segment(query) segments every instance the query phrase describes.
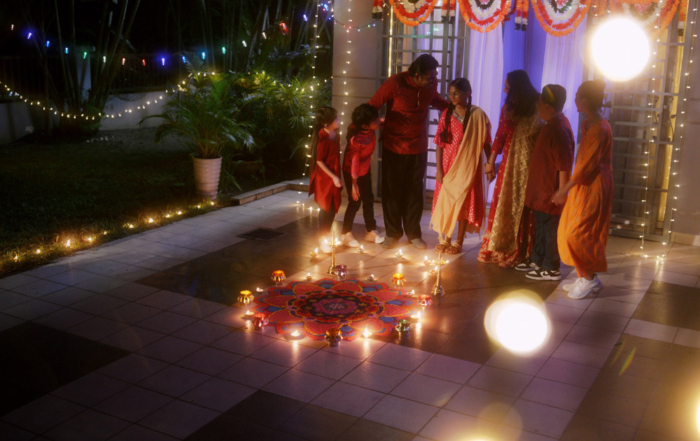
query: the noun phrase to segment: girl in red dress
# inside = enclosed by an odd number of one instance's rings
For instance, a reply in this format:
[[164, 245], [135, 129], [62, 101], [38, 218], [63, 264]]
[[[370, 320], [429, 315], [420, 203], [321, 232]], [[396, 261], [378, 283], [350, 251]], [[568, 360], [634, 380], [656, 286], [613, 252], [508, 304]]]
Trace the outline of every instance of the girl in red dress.
[[[457, 254], [461, 252], [465, 234], [479, 232], [483, 224], [485, 207], [485, 188], [483, 166], [490, 152], [491, 138], [491, 127], [487, 116], [482, 110], [471, 103], [472, 90], [469, 81], [464, 78], [459, 78], [450, 83], [448, 96], [451, 102], [448, 108], [442, 113], [434, 140], [436, 146], [436, 181], [432, 209], [433, 217], [430, 223], [440, 236], [436, 251]], [[450, 243], [455, 221], [458, 222], [458, 234], [455, 243]], [[447, 193], [442, 197], [447, 199], [436, 212], [443, 186]]]
[[315, 114], [316, 124], [313, 132], [311, 146], [311, 156], [309, 196], [313, 194], [315, 202], [319, 205], [320, 210], [319, 217], [319, 227], [321, 235], [319, 239], [319, 246], [324, 253], [331, 253], [331, 240], [330, 233], [334, 218], [340, 208], [342, 182], [340, 175], [340, 140], [336, 131], [339, 126], [339, 119], [336, 109], [329, 107], [320, 107]]

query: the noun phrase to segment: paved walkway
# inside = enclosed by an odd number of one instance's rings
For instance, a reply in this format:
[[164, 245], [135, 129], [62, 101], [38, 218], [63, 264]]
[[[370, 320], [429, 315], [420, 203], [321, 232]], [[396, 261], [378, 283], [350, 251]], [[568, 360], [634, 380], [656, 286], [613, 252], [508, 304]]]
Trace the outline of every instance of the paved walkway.
[[[241, 206], [227, 208], [101, 246], [37, 269], [0, 280], [1, 419], [0, 440], [57, 440], [288, 439], [577, 440], [697, 440], [700, 394], [700, 247], [646, 243], [645, 254], [668, 253], [665, 261], [640, 256], [639, 241], [611, 237], [608, 247], [609, 272], [600, 276], [606, 287], [596, 298], [575, 301], [567, 299], [558, 282], [531, 282], [518, 272], [476, 262], [479, 236], [469, 236], [462, 255], [454, 257], [444, 272], [445, 299], [427, 310], [420, 327], [414, 328], [407, 338], [361, 339], [332, 348], [308, 339], [290, 343], [271, 330], [248, 331], [236, 298], [239, 290], [268, 286], [271, 270], [283, 269], [291, 280], [310, 274], [322, 278], [330, 261], [324, 256], [311, 259], [318, 219], [314, 204], [296, 191], [288, 191]], [[552, 324], [552, 334], [544, 346], [530, 356], [515, 356], [488, 339], [483, 326], [485, 310], [500, 295], [521, 289], [531, 290], [543, 300]], [[365, 278], [370, 274], [387, 283], [398, 268], [407, 278], [406, 288], [426, 293], [434, 282], [422, 262], [436, 253], [419, 251], [403, 242], [404, 259], [373, 244], [365, 244], [366, 254], [342, 249], [337, 260], [349, 267], [350, 277]], [[247, 240], [237, 236], [262, 226], [284, 234], [270, 241]], [[429, 245], [435, 245], [435, 235], [427, 231], [428, 212], [423, 219]], [[356, 237], [361, 237], [363, 225], [355, 224]], [[375, 206], [381, 227], [381, 206]]]

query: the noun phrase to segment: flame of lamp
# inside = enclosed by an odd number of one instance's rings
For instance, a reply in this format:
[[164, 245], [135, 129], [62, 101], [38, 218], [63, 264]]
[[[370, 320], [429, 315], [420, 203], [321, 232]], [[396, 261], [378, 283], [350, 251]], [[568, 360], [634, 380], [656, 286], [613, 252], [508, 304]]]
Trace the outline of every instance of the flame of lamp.
[[271, 279], [277, 284], [279, 284], [283, 283], [286, 279], [286, 277], [284, 271], [278, 270], [277, 271], [273, 271]]
[[246, 305], [251, 302], [253, 298], [253, 294], [249, 290], [245, 290], [240, 292], [238, 298], [238, 302], [242, 303], [242, 304]]

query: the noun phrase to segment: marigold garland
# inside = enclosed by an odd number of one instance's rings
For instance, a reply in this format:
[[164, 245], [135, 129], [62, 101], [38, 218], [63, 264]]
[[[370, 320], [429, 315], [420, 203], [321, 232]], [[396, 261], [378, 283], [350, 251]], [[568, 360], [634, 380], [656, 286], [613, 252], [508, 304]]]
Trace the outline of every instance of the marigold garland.
[[[489, 0], [483, 8], [482, 3], [478, 0], [459, 0], [460, 7], [460, 11], [467, 25], [474, 30], [482, 33], [491, 31], [499, 25], [504, 19], [506, 15], [510, 10], [511, 6], [511, 2], [516, 0]], [[486, 11], [491, 11], [491, 15], [481, 18], [474, 12], [473, 8], [477, 8]], [[494, 3], [498, 4], [497, 8], [491, 8]]]
[[426, 0], [427, 9], [423, 15], [415, 19], [405, 16], [402, 11], [405, 11], [401, 0], [389, 0], [393, 10], [398, 19], [405, 25], [410, 26], [416, 26], [422, 23], [428, 19], [432, 14], [437, 4], [437, 0]]
[[[592, 3], [590, 0], [568, 0], [565, 5], [559, 6], [558, 2], [547, 0], [532, 0], [535, 14], [543, 29], [549, 34], [555, 36], [564, 36], [574, 31], [588, 14]], [[571, 13], [567, 17], [567, 11]], [[553, 16], [552, 12], [558, 15]]]

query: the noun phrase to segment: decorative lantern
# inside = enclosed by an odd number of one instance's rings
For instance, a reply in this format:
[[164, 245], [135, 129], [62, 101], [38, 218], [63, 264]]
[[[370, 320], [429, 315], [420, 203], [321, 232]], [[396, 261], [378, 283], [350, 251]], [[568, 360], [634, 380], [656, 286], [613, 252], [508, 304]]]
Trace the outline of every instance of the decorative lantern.
[[338, 328], [331, 328], [326, 331], [326, 339], [330, 344], [331, 347], [337, 347], [339, 343], [342, 339], [342, 335], [340, 329]]
[[347, 276], [348, 272], [347, 266], [342, 264], [338, 265], [336, 265], [334, 269], [334, 273], [342, 280], [343, 279]]
[[397, 323], [396, 330], [400, 333], [408, 333], [410, 330], [410, 321], [406, 319], [401, 319], [403, 320], [399, 320], [398, 325]]
[[418, 304], [423, 307], [427, 307], [431, 306], [432, 302], [432, 297], [429, 295], [420, 295], [418, 299]]
[[263, 313], [257, 313], [254, 315], [253, 322], [254, 328], [257, 330], [262, 330], [262, 328], [268, 324], [268, 320], [265, 314]]
[[273, 271], [271, 279], [272, 279], [272, 281], [279, 285], [283, 283], [286, 279], [284, 271], [280, 270], [276, 270], [278, 271]]
[[245, 305], [249, 304], [253, 299], [253, 294], [248, 290], [244, 290], [240, 292], [237, 301]]
[[398, 288], [402, 287], [405, 283], [405, 278], [403, 274], [401, 273], [395, 273], [392, 278], [392, 282], [396, 288]]

